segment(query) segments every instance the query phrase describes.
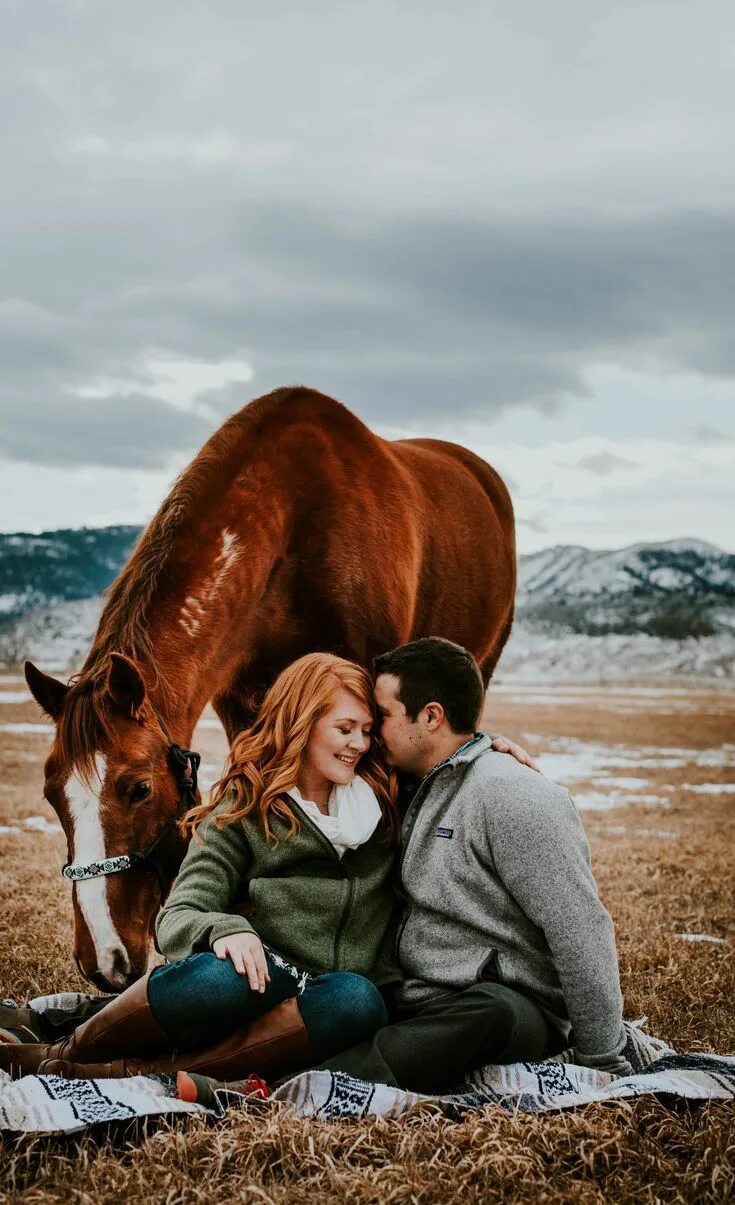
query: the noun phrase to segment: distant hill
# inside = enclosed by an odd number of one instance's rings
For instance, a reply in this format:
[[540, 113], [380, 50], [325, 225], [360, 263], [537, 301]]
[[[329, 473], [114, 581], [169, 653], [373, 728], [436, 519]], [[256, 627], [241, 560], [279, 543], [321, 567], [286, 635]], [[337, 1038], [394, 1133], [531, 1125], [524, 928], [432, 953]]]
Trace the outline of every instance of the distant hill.
[[[614, 551], [597, 551], [575, 546], [558, 546], [520, 557], [516, 625], [499, 669], [528, 674], [536, 664], [541, 671], [560, 672], [571, 657], [581, 674], [588, 658], [590, 674], [616, 673], [619, 667], [605, 666], [608, 658], [619, 658], [622, 673], [628, 663], [638, 668], [646, 658], [651, 672], [688, 672], [729, 676], [735, 664], [735, 557], [705, 542], [684, 539], [637, 545]], [[29, 655], [56, 666], [77, 665], [91, 643], [102, 602], [101, 594], [124, 565], [141, 530], [133, 525], [27, 534], [0, 535], [0, 662], [11, 663]], [[583, 637], [599, 638], [585, 644]]]
[[65, 529], [35, 534], [22, 533], [0, 534], [0, 617], [12, 618], [65, 601], [88, 598], [99, 594], [110, 584], [126, 561], [141, 529], [136, 526], [112, 526], [103, 528]]
[[615, 551], [597, 551], [574, 546], [558, 546], [519, 558], [518, 616], [531, 628], [547, 632], [571, 632], [592, 635], [645, 633], [665, 638], [681, 639], [735, 631], [735, 557], [705, 542], [680, 539], [661, 543], [638, 544]]

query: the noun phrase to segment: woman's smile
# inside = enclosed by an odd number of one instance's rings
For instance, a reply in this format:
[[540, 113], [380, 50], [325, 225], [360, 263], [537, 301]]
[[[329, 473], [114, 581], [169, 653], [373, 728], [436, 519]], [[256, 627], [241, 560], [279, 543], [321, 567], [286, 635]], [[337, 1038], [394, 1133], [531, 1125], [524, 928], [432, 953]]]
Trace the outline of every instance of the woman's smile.
[[331, 707], [314, 723], [301, 766], [298, 785], [305, 797], [325, 807], [333, 786], [348, 786], [354, 778], [359, 761], [370, 748], [373, 714], [362, 700], [344, 687], [340, 687], [334, 693]]

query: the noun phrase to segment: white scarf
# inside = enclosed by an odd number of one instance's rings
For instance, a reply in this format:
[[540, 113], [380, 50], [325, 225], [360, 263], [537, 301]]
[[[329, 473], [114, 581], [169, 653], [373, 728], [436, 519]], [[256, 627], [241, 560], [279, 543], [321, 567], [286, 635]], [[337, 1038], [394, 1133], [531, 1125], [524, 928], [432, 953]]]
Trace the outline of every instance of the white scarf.
[[290, 789], [288, 793], [317, 825], [334, 846], [340, 859], [347, 849], [354, 849], [366, 842], [373, 834], [381, 818], [381, 809], [374, 792], [364, 779], [356, 775], [349, 785], [334, 785], [329, 797], [329, 815], [322, 814], [315, 802], [305, 799], [297, 788]]

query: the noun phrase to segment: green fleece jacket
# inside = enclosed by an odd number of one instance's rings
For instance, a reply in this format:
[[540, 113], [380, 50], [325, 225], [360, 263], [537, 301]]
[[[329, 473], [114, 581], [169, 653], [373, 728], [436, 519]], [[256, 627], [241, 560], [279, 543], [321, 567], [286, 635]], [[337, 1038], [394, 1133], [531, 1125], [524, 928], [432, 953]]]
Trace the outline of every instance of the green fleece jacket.
[[386, 844], [382, 824], [367, 842], [339, 858], [331, 842], [290, 796], [288, 800], [300, 824], [300, 832], [288, 837], [288, 825], [277, 816], [271, 825], [278, 843], [269, 842], [257, 818], [250, 816], [218, 830], [213, 818], [231, 806], [227, 797], [202, 825], [190, 845], [170, 895], [156, 922], [156, 946], [169, 961], [178, 961], [195, 952], [209, 951], [216, 939], [239, 932], [254, 932], [268, 945], [301, 968], [316, 973], [347, 971], [357, 972], [382, 985], [401, 977], [393, 957], [396, 911], [392, 879], [396, 848]]

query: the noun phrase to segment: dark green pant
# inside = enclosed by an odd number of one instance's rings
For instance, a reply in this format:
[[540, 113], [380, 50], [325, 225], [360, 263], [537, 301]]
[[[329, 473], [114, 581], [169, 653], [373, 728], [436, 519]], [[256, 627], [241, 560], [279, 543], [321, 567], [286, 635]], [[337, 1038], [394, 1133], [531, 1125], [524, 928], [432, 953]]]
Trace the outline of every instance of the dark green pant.
[[502, 984], [482, 982], [461, 991], [432, 999], [411, 1014], [377, 1031], [372, 1039], [350, 1048], [320, 1064], [321, 1068], [344, 1072], [358, 1078], [425, 1093], [442, 1093], [457, 1083], [466, 1072], [484, 1065], [538, 1060], [558, 1045], [539, 1007], [530, 999]]

